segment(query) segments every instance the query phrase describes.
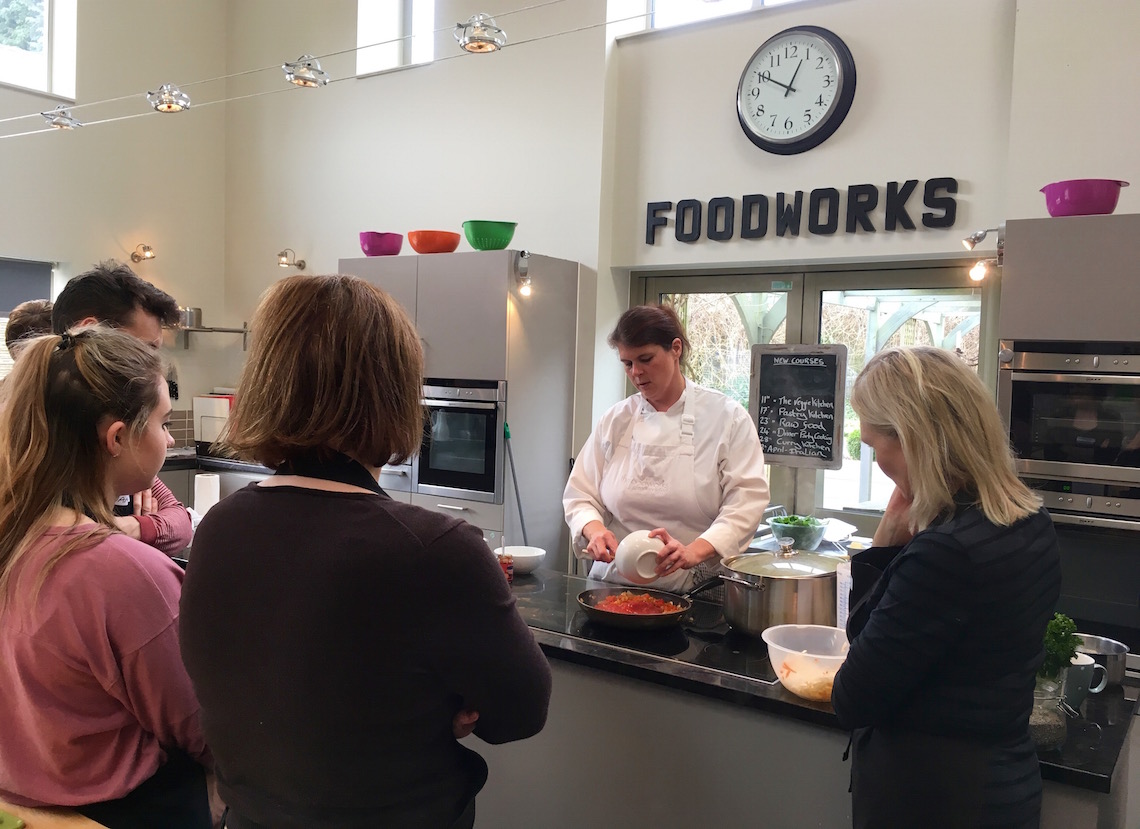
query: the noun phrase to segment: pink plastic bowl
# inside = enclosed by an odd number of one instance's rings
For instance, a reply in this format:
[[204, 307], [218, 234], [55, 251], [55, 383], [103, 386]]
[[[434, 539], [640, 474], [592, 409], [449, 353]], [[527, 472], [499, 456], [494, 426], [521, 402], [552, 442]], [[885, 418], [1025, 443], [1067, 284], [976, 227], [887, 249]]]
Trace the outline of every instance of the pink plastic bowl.
[[396, 255], [400, 252], [404, 235], [397, 233], [367, 231], [359, 233], [361, 248], [366, 256]]
[[1128, 186], [1129, 182], [1109, 179], [1078, 179], [1054, 182], [1040, 189], [1045, 195], [1047, 209], [1051, 217], [1112, 214], [1118, 201], [1121, 188]]

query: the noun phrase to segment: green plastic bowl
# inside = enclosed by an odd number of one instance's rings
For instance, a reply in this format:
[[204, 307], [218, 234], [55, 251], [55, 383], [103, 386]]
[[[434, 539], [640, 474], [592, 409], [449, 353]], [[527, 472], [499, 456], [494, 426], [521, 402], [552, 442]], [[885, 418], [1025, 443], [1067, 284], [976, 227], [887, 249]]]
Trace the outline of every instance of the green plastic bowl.
[[471, 220], [463, 222], [463, 227], [466, 238], [471, 247], [477, 250], [497, 250], [506, 248], [512, 239], [517, 223], [513, 222]]

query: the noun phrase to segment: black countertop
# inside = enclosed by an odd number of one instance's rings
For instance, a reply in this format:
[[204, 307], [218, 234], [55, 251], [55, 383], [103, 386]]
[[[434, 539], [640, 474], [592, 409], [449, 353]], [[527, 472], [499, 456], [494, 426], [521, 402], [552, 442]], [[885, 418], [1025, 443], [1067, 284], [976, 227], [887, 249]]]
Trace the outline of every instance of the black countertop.
[[162, 471], [169, 471], [189, 469], [198, 469], [209, 472], [230, 471], [263, 474], [272, 474], [273, 470], [256, 463], [202, 454], [194, 454], [188, 450], [179, 449], [170, 451], [162, 467]]
[[[601, 583], [541, 569], [534, 574], [516, 575], [513, 588], [519, 611], [547, 656], [636, 678], [840, 730], [831, 705], [806, 701], [786, 691], [777, 681], [762, 640], [733, 631], [724, 620], [719, 605], [697, 600], [678, 626], [656, 631], [628, 631], [608, 628], [588, 620], [576, 601], [579, 593]], [[1060, 750], [1040, 753], [1042, 778], [1098, 792], [1110, 792], [1112, 775], [1121, 751], [1126, 750], [1127, 730], [1135, 712], [1137, 688], [1112, 687], [1097, 695], [1090, 695], [1082, 706], [1083, 717], [1069, 720], [1068, 738]]]

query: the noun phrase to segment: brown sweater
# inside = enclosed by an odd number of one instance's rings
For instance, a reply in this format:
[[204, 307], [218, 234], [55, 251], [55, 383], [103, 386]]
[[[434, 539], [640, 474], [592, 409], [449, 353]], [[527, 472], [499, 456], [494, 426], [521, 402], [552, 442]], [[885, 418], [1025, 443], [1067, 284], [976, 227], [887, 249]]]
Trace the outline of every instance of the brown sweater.
[[451, 720], [461, 708], [480, 712], [475, 734], [491, 744], [532, 737], [544, 726], [551, 687], [550, 668], [518, 612], [501, 570], [477, 529], [462, 521], [376, 495], [250, 485], [214, 506], [198, 528], [180, 604], [182, 655], [202, 705], [203, 727], [216, 760], [220, 793], [231, 809], [231, 826], [317, 827], [448, 827], [459, 817], [486, 781], [486, 763], [454, 739]]

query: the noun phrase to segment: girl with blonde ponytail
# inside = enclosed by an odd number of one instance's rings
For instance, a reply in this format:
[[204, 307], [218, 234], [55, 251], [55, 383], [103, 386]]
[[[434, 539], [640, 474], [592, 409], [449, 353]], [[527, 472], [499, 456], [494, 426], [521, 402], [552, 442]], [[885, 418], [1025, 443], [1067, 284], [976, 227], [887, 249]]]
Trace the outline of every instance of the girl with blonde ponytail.
[[0, 735], [0, 798], [25, 806], [68, 806], [113, 829], [150, 825], [206, 829], [211, 825], [202, 764], [208, 757], [198, 722], [198, 704], [178, 654], [177, 621], [182, 572], [166, 555], [117, 531], [111, 509], [117, 496], [145, 488], [160, 468], [171, 441], [167, 429], [171, 406], [159, 355], [133, 337], [98, 325], [28, 340], [13, 371], [0, 388]]

